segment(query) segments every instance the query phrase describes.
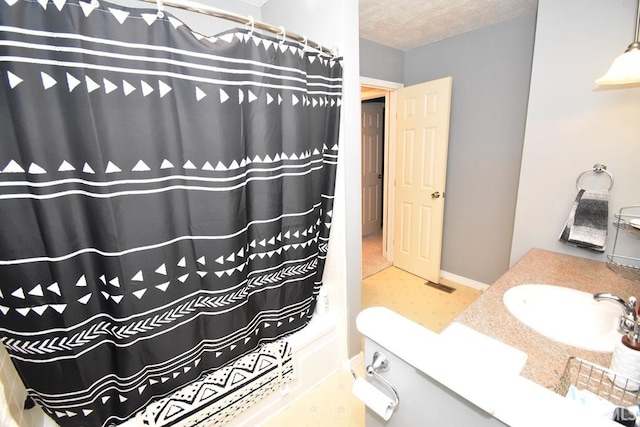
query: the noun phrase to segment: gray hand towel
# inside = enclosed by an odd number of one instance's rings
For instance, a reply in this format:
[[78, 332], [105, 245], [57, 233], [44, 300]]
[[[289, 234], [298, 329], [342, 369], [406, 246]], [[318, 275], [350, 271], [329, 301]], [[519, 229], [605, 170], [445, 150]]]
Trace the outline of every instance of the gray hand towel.
[[590, 191], [580, 190], [577, 195], [562, 233], [559, 239], [564, 242], [571, 245], [596, 251], [604, 252], [606, 244], [608, 221], [608, 191], [604, 190]]

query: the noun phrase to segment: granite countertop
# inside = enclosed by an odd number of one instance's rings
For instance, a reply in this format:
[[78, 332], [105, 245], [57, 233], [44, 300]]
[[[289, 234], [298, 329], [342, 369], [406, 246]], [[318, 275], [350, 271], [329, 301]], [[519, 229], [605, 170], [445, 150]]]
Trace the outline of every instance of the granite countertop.
[[589, 293], [608, 292], [614, 293], [626, 300], [631, 294], [640, 298], [640, 284], [625, 278], [609, 269], [606, 263], [540, 249], [532, 249], [473, 303], [453, 320], [523, 351], [529, 356], [521, 375], [542, 386], [551, 388], [557, 385], [569, 357], [575, 356], [608, 368], [612, 353], [601, 353], [583, 350], [556, 342], [534, 331], [512, 315], [502, 302], [503, 294], [513, 286], [531, 283], [544, 283], [582, 290]]

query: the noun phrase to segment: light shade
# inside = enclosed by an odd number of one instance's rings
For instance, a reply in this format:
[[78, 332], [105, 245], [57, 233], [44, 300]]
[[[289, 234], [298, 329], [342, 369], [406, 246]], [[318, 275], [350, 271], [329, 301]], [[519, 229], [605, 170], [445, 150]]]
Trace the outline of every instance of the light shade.
[[603, 85], [614, 85], [640, 83], [640, 49], [637, 47], [630, 47], [626, 52], [616, 58], [607, 72], [607, 73], [595, 81], [596, 84]]
[[615, 59], [610, 68], [605, 75], [595, 81], [596, 84], [603, 85], [619, 85], [640, 83], [640, 0], [638, 2], [635, 30], [635, 38], [624, 53]]

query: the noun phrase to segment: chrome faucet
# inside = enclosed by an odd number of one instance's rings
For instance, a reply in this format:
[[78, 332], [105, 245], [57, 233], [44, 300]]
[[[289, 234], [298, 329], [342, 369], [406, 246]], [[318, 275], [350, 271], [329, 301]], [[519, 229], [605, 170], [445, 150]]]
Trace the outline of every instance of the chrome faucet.
[[628, 302], [626, 302], [621, 298], [616, 295], [609, 293], [597, 293], [592, 296], [596, 301], [609, 300], [618, 303], [623, 307], [626, 316], [627, 316], [635, 322], [637, 319], [637, 301], [635, 297], [631, 296]]
[[618, 324], [618, 332], [624, 334], [634, 344], [640, 343], [640, 323], [638, 322], [637, 299], [633, 296], [629, 297], [628, 301], [626, 301], [616, 295], [609, 293], [597, 293], [592, 296], [597, 301], [607, 300], [615, 302], [621, 305], [624, 311], [624, 315], [620, 316]]

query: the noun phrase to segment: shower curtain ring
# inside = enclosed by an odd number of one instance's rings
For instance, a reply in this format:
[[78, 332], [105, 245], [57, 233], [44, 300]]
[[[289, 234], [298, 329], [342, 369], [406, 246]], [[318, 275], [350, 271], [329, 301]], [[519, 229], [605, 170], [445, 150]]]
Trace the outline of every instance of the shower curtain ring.
[[308, 45], [308, 40], [306, 35], [304, 36], [303, 37], [303, 46], [301, 50], [300, 51], [300, 57], [303, 58], [307, 51]]
[[162, 2], [162, 0], [156, 0], [157, 10], [157, 17], [161, 19], [164, 18], [164, 6]]
[[245, 26], [249, 31], [248, 35], [252, 37], [255, 29], [255, 21], [253, 17], [249, 15], [248, 18], [249, 22], [246, 23]]
[[282, 26], [277, 27], [281, 30], [278, 34], [278, 36], [282, 36], [282, 39], [280, 40], [279, 41], [280, 44], [283, 44], [285, 42], [286, 38], [286, 31], [284, 27]]

